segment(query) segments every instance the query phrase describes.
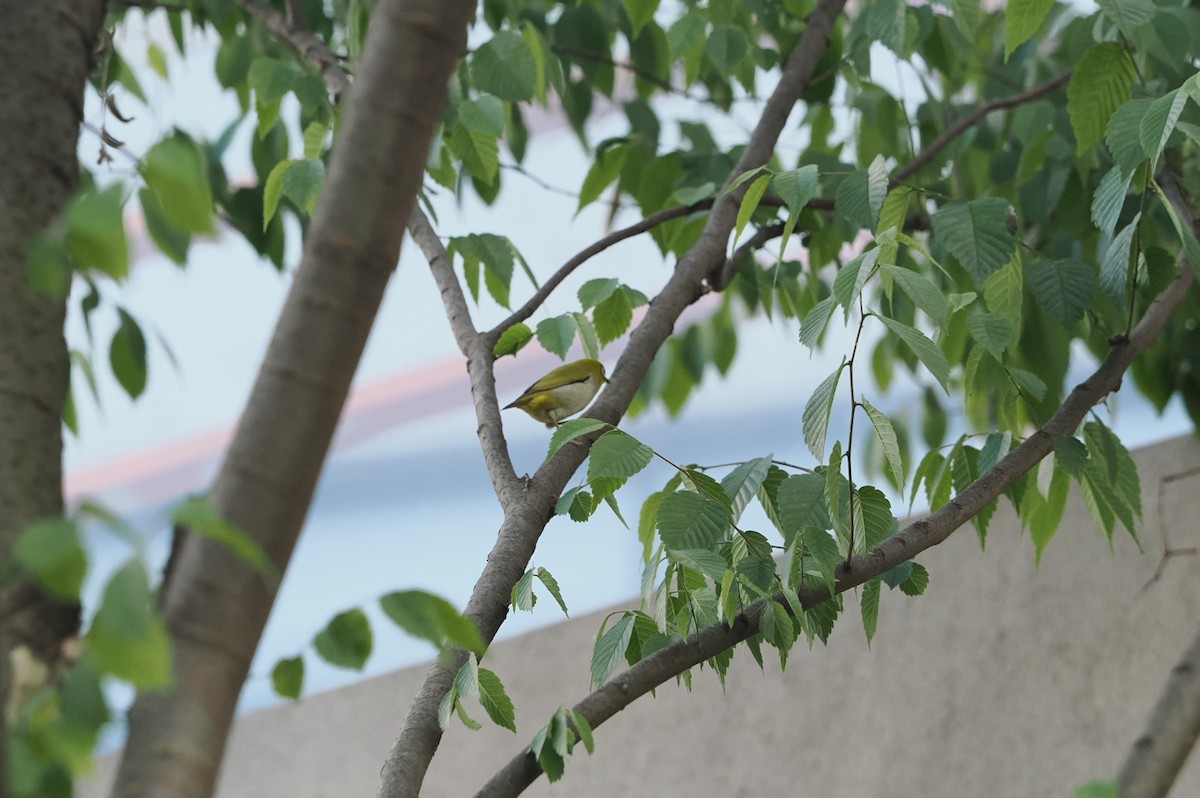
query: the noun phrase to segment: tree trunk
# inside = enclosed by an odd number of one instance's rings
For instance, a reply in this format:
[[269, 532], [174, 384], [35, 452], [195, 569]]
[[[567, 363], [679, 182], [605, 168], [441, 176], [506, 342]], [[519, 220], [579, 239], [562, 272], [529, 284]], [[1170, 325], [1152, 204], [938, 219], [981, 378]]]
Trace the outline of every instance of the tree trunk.
[[[78, 184], [77, 142], [82, 118], [83, 92], [104, 10], [103, 0], [0, 0], [0, 153], [4, 153], [0, 177], [0, 563], [10, 563], [15, 537], [33, 520], [62, 515], [62, 413], [68, 389], [69, 361], [64, 335], [65, 297], [51, 297], [32, 291], [26, 278], [26, 257], [36, 235], [58, 217]], [[11, 685], [10, 652], [21, 645], [42, 662], [53, 666], [59, 658], [63, 640], [78, 631], [79, 606], [58, 604], [30, 582], [5, 582], [0, 588], [0, 706], [7, 706]], [[7, 794], [7, 722], [0, 725], [0, 795]]]
[[[376, 9], [344, 123], [335, 144], [329, 179], [306, 241], [302, 261], [236, 434], [215, 483], [211, 497], [222, 516], [257, 540], [282, 573], [293, 550], [360, 356], [399, 253], [402, 236], [421, 183], [428, 148], [446, 98], [447, 82], [466, 45], [466, 27], [476, 5], [470, 0], [386, 0]], [[130, 735], [114, 789], [116, 795], [185, 798], [212, 794], [236, 702], [278, 588], [226, 548], [194, 535], [187, 535], [161, 602], [174, 647], [175, 686], [171, 692], [140, 695], [130, 714]]]

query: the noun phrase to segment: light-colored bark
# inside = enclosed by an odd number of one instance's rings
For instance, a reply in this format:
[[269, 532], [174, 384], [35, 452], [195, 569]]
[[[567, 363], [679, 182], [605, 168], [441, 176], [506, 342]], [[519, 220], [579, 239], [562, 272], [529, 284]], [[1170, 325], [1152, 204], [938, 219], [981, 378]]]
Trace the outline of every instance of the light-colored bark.
[[[476, 6], [468, 0], [385, 0], [377, 8], [332, 158], [329, 180], [309, 231], [301, 264], [236, 434], [211, 493], [220, 514], [260, 542], [282, 573], [293, 550], [360, 356], [399, 253], [402, 235], [423, 175], [426, 152], [445, 100], [447, 81], [465, 47], [467, 23]], [[225, 548], [194, 536], [186, 536], [161, 603], [174, 645], [175, 688], [167, 693], [141, 695], [130, 714], [130, 735], [115, 786], [115, 795], [181, 798], [211, 795], [236, 702], [276, 593], [276, 587]]]
[[[4, 161], [0, 173], [0, 563], [9, 563], [15, 538], [29, 522], [63, 513], [61, 481], [62, 413], [68, 389], [69, 363], [63, 331], [65, 297], [48, 297], [31, 290], [26, 279], [26, 256], [35, 236], [60, 214], [78, 184], [77, 144], [83, 108], [83, 92], [105, 4], [98, 0], [0, 0], [0, 150]], [[10, 682], [9, 655], [14, 646], [25, 646], [36, 659], [53, 666], [60, 657], [62, 640], [78, 631], [79, 607], [55, 602], [29, 581], [0, 587], [0, 709], [6, 705]], [[0, 796], [7, 792], [7, 725], [0, 722]]]

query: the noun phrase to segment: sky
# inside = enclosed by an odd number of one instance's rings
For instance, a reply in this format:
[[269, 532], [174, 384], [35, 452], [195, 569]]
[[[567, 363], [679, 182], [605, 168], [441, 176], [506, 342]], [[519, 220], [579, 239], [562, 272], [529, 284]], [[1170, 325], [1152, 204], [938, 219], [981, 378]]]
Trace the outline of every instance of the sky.
[[[372, 602], [390, 590], [427, 589], [463, 607], [502, 520], [478, 448], [465, 371], [427, 267], [416, 247], [407, 240], [354, 383], [356, 388], [241, 699], [244, 710], [273, 703], [268, 674], [277, 659], [303, 653], [308, 667], [306, 694], [430, 658], [435, 651], [393, 629]], [[246, 399], [298, 260], [294, 239], [284, 274], [262, 260], [234, 233], [195, 243], [186, 269], [179, 269], [143, 243], [127, 283], [104, 286], [105, 302], [94, 318], [95, 343], [89, 342], [74, 298], [67, 336], [72, 346], [95, 355], [100, 397], [78, 396], [81, 435], [68, 440], [65, 457], [69, 498], [93, 498], [125, 516], [147, 539], [154, 566], [166, 555], [170, 503], [207, 487]], [[838, 365], [847, 334], [833, 330], [823, 351], [812, 354], [797, 343], [795, 323], [757, 318], [741, 323], [738, 359], [726, 380], [710, 375], [678, 421], [656, 410], [621, 426], [678, 462], [714, 465], [773, 453], [777, 459], [812, 465], [801, 435], [801, 411], [813, 388]], [[133, 153], [143, 153], [174, 125], [213, 139], [236, 114], [236, 101], [221, 92], [212, 75], [213, 42], [193, 35], [187, 59], [180, 59], [159, 25], [129, 32], [124, 52], [151, 97], [148, 107], [121, 100], [135, 120], [115, 133]], [[607, 209], [598, 204], [576, 215], [575, 202], [509, 170], [498, 206], [486, 208], [468, 192], [459, 204], [443, 192], [434, 197], [442, 236], [484, 231], [507, 235], [542, 277], [603, 233]], [[586, 525], [556, 518], [546, 530], [532, 564], [555, 574], [573, 616], [629, 599], [638, 593], [641, 568], [637, 537], [605, 509]], [[614, 276], [652, 296], [670, 273], [650, 239], [626, 240], [588, 263], [557, 291], [532, 321], [576, 308], [575, 291], [588, 278]], [[335, 613], [358, 605], [369, 611], [377, 638], [364, 674], [325, 666], [312, 652], [310, 640]], [[138, 317], [149, 337], [149, 387], [136, 402], [123, 395], [103, 363], [118, 304]], [[589, 162], [569, 130], [547, 129], [531, 140], [524, 169], [552, 185], [572, 192], [581, 184]], [[1176, 403], [1160, 418], [1128, 388], [1114, 401], [1116, 431], [1130, 448], [1192, 429]], [[534, 472], [544, 457], [549, 434], [539, 423], [510, 410], [504, 426], [519, 473]], [[504, 402], [558, 361], [535, 346], [497, 365], [498, 394]], [[89, 529], [87, 542], [94, 561], [85, 592], [94, 600], [108, 575], [131, 553], [125, 544], [100, 530]], [[626, 519], [635, 519], [642, 499], [672, 476], [666, 466], [656, 463], [618, 494]], [[549, 600], [505, 623], [504, 636], [558, 621], [561, 611]], [[885, 412], [904, 414], [922, 388], [902, 377], [889, 395], [871, 398]], [[225, 162], [232, 179], [253, 174], [246, 154], [253, 125], [244, 122]], [[171, 52], [169, 84], [149, 73], [142, 54], [149, 39]], [[717, 135], [732, 143], [754, 124], [752, 104], [739, 104], [738, 119], [715, 126]], [[473, 310], [477, 326], [488, 328], [507, 313], [485, 297]], [[593, 141], [626, 132], [620, 114], [594, 121]], [[664, 117], [709, 113], [685, 100], [670, 100], [658, 107]], [[847, 427], [844, 396], [836, 403], [830, 440]], [[85, 163], [94, 161], [99, 142], [85, 133], [80, 150]], [[1081, 379], [1090, 369], [1090, 358], [1082, 354], [1071, 379]], [[518, 274], [513, 293], [517, 303], [532, 289]], [[802, 144], [792, 134], [784, 157], [792, 159]], [[126, 223], [132, 237], [139, 236], [140, 220], [132, 213]], [[97, 98], [88, 97], [87, 119], [98, 120]], [[748, 528], [767, 529], [766, 519], [750, 514]], [[127, 174], [128, 164], [117, 163], [115, 177]], [[636, 220], [626, 211], [617, 226]], [[601, 357], [611, 367], [615, 349]]]

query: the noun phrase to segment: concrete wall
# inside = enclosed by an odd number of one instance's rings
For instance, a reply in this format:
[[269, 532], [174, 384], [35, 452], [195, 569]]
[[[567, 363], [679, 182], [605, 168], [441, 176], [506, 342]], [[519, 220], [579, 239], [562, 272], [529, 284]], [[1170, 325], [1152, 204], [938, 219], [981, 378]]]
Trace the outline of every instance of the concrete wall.
[[[1134, 453], [1142, 476], [1145, 527], [1140, 531], [1144, 553], [1121, 531], [1111, 551], [1075, 494], [1039, 569], [1005, 502], [995, 517], [985, 553], [969, 527], [918, 558], [932, 573], [927, 595], [913, 599], [885, 589], [878, 636], [868, 652], [852, 597], [828, 648], [795, 649], [786, 672], [770, 661], [764, 674], [744, 651], [737, 655], [725, 691], [709, 672], [697, 673], [692, 693], [670, 683], [597, 730], [597, 752], [590, 758], [579, 748], [558, 786], [541, 781], [528, 796], [753, 796], [837, 794], [847, 796], [1069, 796], [1074, 788], [1094, 779], [1111, 777], [1140, 728], [1170, 670], [1200, 622], [1200, 556], [1174, 556], [1152, 585], [1166, 538], [1173, 548], [1200, 546], [1200, 447], [1187, 437]], [[419, 666], [239, 719], [218, 791], [222, 798], [334, 798], [375, 795], [379, 768], [425, 669]], [[586, 692], [591, 645], [602, 613], [496, 644], [485, 663], [499, 673], [516, 703], [520, 736], [490, 726], [474, 734], [456, 724], [443, 741], [422, 796], [470, 796], [498, 766], [514, 755], [559, 704], [571, 704]], [[1200, 796], [1200, 765], [1194, 755], [1171, 795]], [[101, 795], [94, 781], [81, 794]]]

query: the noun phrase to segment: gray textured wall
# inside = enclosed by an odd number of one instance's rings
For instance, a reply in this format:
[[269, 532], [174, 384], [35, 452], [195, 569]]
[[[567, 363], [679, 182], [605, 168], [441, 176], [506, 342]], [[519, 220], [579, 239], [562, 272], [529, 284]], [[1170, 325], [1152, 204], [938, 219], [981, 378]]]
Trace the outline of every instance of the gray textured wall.
[[[670, 683], [597, 730], [597, 752], [590, 758], [578, 748], [563, 781], [552, 787], [543, 780], [526, 794], [608, 798], [614, 795], [772, 796], [785, 794], [863, 796], [1066, 796], [1086, 781], [1111, 777], [1150, 710], [1169, 670], [1200, 623], [1200, 556], [1169, 559], [1159, 580], [1145, 588], [1160, 563], [1165, 537], [1173, 548], [1200, 546], [1200, 448], [1188, 437], [1135, 452], [1143, 483], [1143, 553], [1120, 531], [1111, 552], [1074, 492], [1061, 529], [1036, 570], [1032, 546], [1003, 501], [983, 553], [971, 528], [918, 558], [932, 573], [928, 592], [915, 600], [885, 589], [878, 636], [868, 652], [853, 598], [827, 649], [797, 647], [784, 674], [770, 661], [762, 674], [746, 652], [738, 652], [725, 691], [708, 672], [697, 674], [692, 693]], [[425, 668], [420, 666], [241, 718], [232, 738], [219, 793], [224, 798], [334, 798], [374, 795], [380, 765]], [[455, 723], [431, 768], [423, 796], [470, 796], [499, 765], [514, 755], [559, 704], [571, 704], [586, 692], [591, 644], [603, 614], [597, 613], [495, 645], [485, 664], [498, 672], [516, 703], [520, 736], [490, 726], [474, 734]], [[1172, 796], [1200, 796], [1200, 757], [1193, 756]], [[110, 764], [80, 794], [98, 797]]]

